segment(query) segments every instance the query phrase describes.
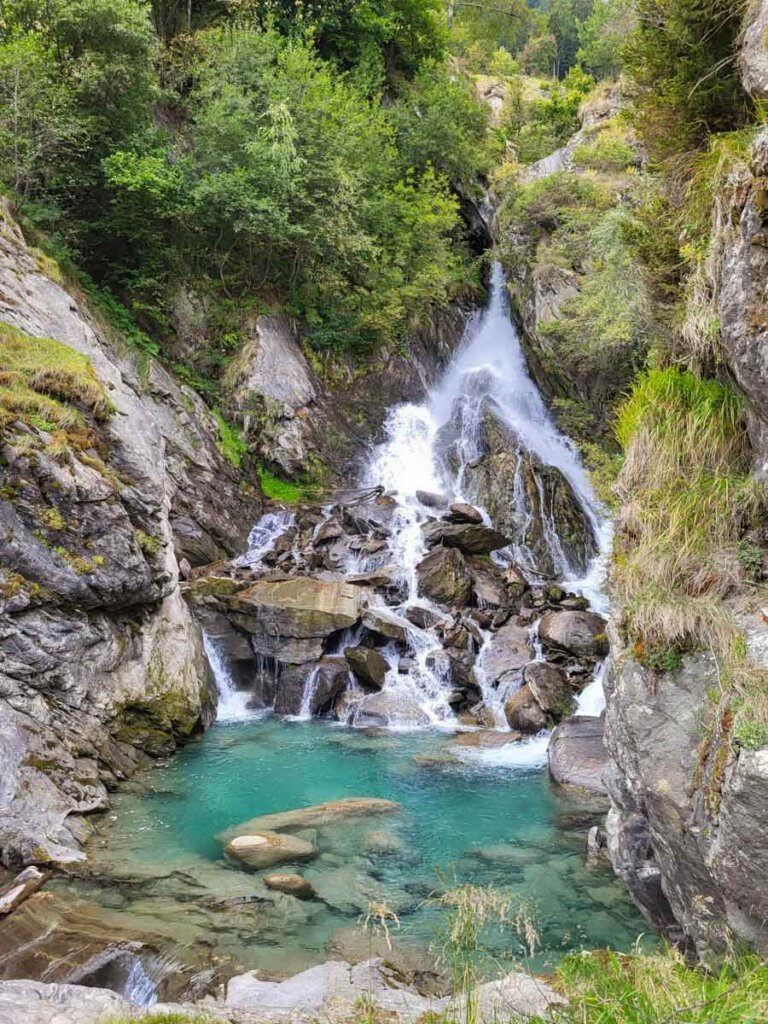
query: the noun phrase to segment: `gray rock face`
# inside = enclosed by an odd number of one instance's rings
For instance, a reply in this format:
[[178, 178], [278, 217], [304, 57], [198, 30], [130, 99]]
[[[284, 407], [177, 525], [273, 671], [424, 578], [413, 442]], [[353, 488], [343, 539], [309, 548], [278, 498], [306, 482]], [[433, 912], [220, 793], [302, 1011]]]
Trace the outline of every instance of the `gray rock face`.
[[612, 807], [608, 820], [608, 844], [615, 870], [626, 880], [638, 905], [650, 920], [676, 937], [683, 936], [703, 955], [724, 945], [729, 930], [762, 948], [768, 948], [768, 910], [764, 882], [768, 844], [768, 751], [741, 752], [736, 759], [726, 748], [724, 764], [717, 739], [703, 750], [702, 714], [710, 689], [717, 686], [717, 669], [708, 653], [686, 657], [682, 669], [657, 677], [628, 657], [620, 658], [606, 682], [607, 699], [605, 741], [614, 766], [607, 776]]
[[131, 1018], [139, 1009], [127, 1000], [108, 990], [75, 985], [51, 984], [26, 981], [0, 981], [0, 1024], [98, 1024], [108, 1018]]
[[344, 653], [349, 668], [360, 683], [371, 688], [380, 689], [384, 684], [386, 675], [389, 670], [389, 665], [384, 657], [375, 649], [359, 646], [346, 649]]
[[575, 716], [560, 723], [553, 732], [548, 752], [550, 776], [559, 784], [574, 786], [598, 794], [606, 795], [606, 786], [603, 777], [609, 758], [604, 745], [604, 720], [600, 718]]
[[528, 630], [511, 622], [500, 628], [493, 636], [490, 642], [483, 650], [481, 668], [491, 684], [507, 683], [521, 678], [523, 668], [530, 660], [532, 654]]
[[193, 390], [180, 387], [163, 369], [152, 363], [143, 378], [131, 357], [120, 357], [71, 295], [41, 272], [7, 214], [8, 229], [0, 240], [0, 319], [29, 335], [56, 339], [88, 358], [115, 412], [88, 425], [96, 447], [84, 452], [72, 447], [59, 459], [49, 457], [45, 432], [24, 430], [34, 452], [9, 444], [16, 428], [5, 429], [2, 441], [3, 487], [0, 511], [0, 857], [7, 866], [79, 860], [82, 825], [76, 815], [107, 807], [107, 788], [129, 775], [150, 756], [165, 753], [212, 719], [215, 701], [199, 630], [179, 593], [179, 558], [198, 565], [234, 552], [242, 546], [259, 506], [241, 496], [235, 473], [218, 453], [218, 425]]
[[752, 13], [747, 19], [740, 50], [740, 61], [743, 85], [746, 92], [757, 100], [768, 98], [768, 47], [765, 42], [768, 37], [768, 2], [764, 0], [753, 0]]

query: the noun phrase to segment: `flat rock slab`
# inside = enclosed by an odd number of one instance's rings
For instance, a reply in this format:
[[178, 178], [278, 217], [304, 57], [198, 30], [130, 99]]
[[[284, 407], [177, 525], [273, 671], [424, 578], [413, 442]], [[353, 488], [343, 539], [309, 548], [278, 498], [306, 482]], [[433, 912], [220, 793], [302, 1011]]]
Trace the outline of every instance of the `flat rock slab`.
[[364, 611], [362, 619], [364, 626], [372, 632], [378, 634], [380, 637], [406, 643], [409, 631], [413, 631], [414, 627], [408, 620], [384, 609], [378, 608], [369, 608]]
[[498, 531], [484, 525], [441, 522], [429, 523], [422, 529], [426, 544], [430, 547], [439, 545], [458, 548], [469, 555], [487, 555], [508, 545], [511, 541]]
[[216, 837], [221, 842], [229, 842], [236, 837], [264, 831], [275, 831], [321, 827], [351, 818], [400, 812], [402, 806], [394, 801], [378, 798], [345, 798], [304, 808], [296, 809], [260, 816], [226, 830]]
[[575, 716], [562, 722], [553, 732], [548, 751], [550, 776], [559, 784], [575, 786], [593, 793], [608, 795], [602, 778], [604, 769], [609, 762], [609, 755], [603, 743], [604, 719], [580, 716]]
[[34, 981], [0, 981], [0, 1024], [95, 1024], [112, 1019], [130, 1019], [140, 1012], [136, 1006], [109, 990], [66, 984], [46, 984]]

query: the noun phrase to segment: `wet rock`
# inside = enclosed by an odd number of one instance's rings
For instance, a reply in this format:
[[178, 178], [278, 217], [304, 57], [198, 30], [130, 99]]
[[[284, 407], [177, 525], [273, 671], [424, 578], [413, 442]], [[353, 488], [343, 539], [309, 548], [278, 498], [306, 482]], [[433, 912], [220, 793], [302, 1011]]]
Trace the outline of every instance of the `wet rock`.
[[525, 734], [535, 734], [546, 728], [548, 723], [548, 718], [537, 702], [530, 689], [527, 685], [523, 685], [506, 700], [504, 707], [505, 716], [510, 727]]
[[457, 502], [450, 505], [449, 510], [444, 518], [448, 521], [454, 523], [479, 525], [483, 523], [483, 517], [481, 512], [473, 506], [466, 503]]
[[535, 566], [542, 572], [553, 574], [556, 570], [548, 538], [549, 523], [553, 523], [572, 568], [583, 570], [597, 551], [594, 532], [571, 486], [559, 470], [545, 465], [527, 450], [513, 430], [502, 422], [492, 404], [487, 402], [482, 416], [478, 441], [481, 452], [480, 457], [465, 469], [465, 481], [470, 494], [489, 514], [494, 527], [517, 545], [527, 548], [531, 553]]
[[310, 882], [298, 874], [275, 874], [264, 875], [264, 884], [270, 889], [300, 899], [313, 899], [316, 895], [315, 890]]
[[332, 518], [320, 525], [315, 532], [313, 542], [316, 547], [337, 539], [344, 536], [345, 532], [343, 527], [339, 521]]
[[446, 622], [444, 615], [439, 615], [430, 608], [423, 608], [417, 604], [411, 604], [404, 612], [408, 621], [421, 630], [431, 630], [440, 623]]
[[339, 582], [319, 580], [311, 577], [296, 576], [285, 580], [261, 580], [227, 600], [234, 622], [252, 636], [254, 648], [257, 653], [270, 656], [281, 662], [298, 663], [314, 660], [321, 656], [325, 639], [332, 633], [355, 625], [361, 616], [362, 596], [360, 588]]
[[507, 587], [504, 572], [489, 558], [476, 557], [469, 559], [469, 568], [472, 580], [472, 587], [475, 597], [480, 608], [495, 608], [508, 607], [511, 603], [512, 598]]
[[346, 648], [344, 654], [347, 664], [357, 680], [361, 685], [380, 690], [384, 683], [390, 665], [378, 651], [367, 647], [360, 646]]
[[384, 640], [394, 640], [404, 644], [407, 643], [408, 633], [412, 626], [407, 620], [393, 613], [380, 608], [368, 608], [363, 612], [362, 621], [364, 626], [373, 633]]
[[455, 738], [454, 745], [461, 747], [497, 748], [518, 742], [522, 739], [521, 731], [505, 732], [487, 729], [472, 732], [462, 733]]
[[546, 612], [539, 625], [539, 637], [544, 648], [549, 651], [558, 652], [581, 658], [604, 658], [609, 651], [606, 621], [596, 613], [573, 611], [558, 611]]
[[429, 724], [429, 718], [413, 699], [402, 693], [390, 690], [364, 696], [356, 706], [352, 721], [353, 725], [357, 728], [423, 727]]
[[532, 662], [523, 669], [523, 678], [537, 702], [544, 712], [558, 720], [572, 712], [574, 704], [573, 692], [565, 672], [557, 666], [543, 662]]
[[420, 595], [441, 604], [451, 607], [462, 606], [468, 603], [472, 588], [472, 579], [464, 557], [460, 551], [454, 548], [438, 547], [425, 557], [416, 567]]
[[508, 545], [510, 540], [498, 531], [485, 525], [457, 524], [440, 521], [425, 525], [422, 530], [427, 547], [443, 546], [460, 549], [463, 553], [471, 555], [487, 555]]
[[266, 830], [236, 836], [225, 846], [225, 855], [255, 870], [259, 870], [290, 862], [309, 860], [317, 856], [317, 850], [311, 843], [292, 835]]
[[576, 716], [560, 723], [554, 731], [551, 739], [548, 753], [550, 774], [555, 782], [580, 788], [593, 793], [607, 794], [603, 774], [610, 758], [603, 742], [604, 719]]
[[239, 835], [246, 835], [254, 832], [290, 830], [325, 827], [348, 819], [400, 812], [401, 807], [398, 803], [386, 799], [367, 797], [350, 797], [334, 801], [330, 801], [305, 808], [288, 810], [254, 818], [249, 821], [226, 830], [216, 837], [219, 842], [226, 842]]
[[363, 838], [363, 852], [368, 855], [379, 856], [399, 856], [405, 852], [406, 844], [400, 836], [389, 830], [380, 829], [367, 832]]
[[349, 682], [349, 674], [346, 660], [338, 657], [328, 657], [322, 659], [317, 663], [284, 668], [280, 673], [273, 707], [276, 714], [285, 715], [297, 715], [301, 712], [305, 696], [308, 696], [308, 712], [313, 716], [323, 715], [330, 710], [334, 702], [345, 690]]
[[488, 681], [493, 685], [515, 681], [521, 677], [522, 669], [530, 660], [532, 653], [528, 630], [512, 622], [508, 622], [494, 633], [489, 643], [483, 650], [480, 666]]
[[384, 588], [390, 586], [397, 578], [400, 574], [398, 567], [393, 565], [388, 565], [368, 572], [353, 574], [345, 577], [345, 582], [358, 586], [374, 588]]
[[522, 597], [529, 588], [528, 582], [519, 567], [511, 564], [506, 567], [503, 574], [505, 586], [510, 599], [514, 601]]
[[416, 496], [417, 500], [426, 507], [441, 510], [447, 508], [449, 504], [449, 500], [446, 495], [423, 491], [424, 490], [416, 490]]
[[9, 883], [0, 889], [0, 916], [6, 916], [16, 909], [22, 902], [39, 889], [46, 879], [47, 875], [31, 864], [21, 872]]

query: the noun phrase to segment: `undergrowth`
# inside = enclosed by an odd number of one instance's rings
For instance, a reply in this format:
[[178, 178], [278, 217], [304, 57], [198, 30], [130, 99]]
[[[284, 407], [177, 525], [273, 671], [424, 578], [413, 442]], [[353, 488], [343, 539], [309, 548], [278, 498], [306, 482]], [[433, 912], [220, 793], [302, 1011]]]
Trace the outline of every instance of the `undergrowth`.
[[287, 481], [276, 476], [266, 468], [260, 466], [258, 473], [262, 490], [266, 498], [288, 504], [295, 504], [312, 499], [317, 493], [317, 489], [311, 485]]
[[755, 956], [736, 957], [715, 972], [689, 967], [680, 952], [670, 949], [659, 953], [627, 955], [606, 951], [573, 954], [567, 957], [557, 971], [556, 986], [569, 1000], [568, 1006], [552, 1007], [549, 1019], [556, 1024], [758, 1024], [768, 1019], [768, 964]]
[[16, 422], [51, 433], [59, 430], [69, 434], [82, 431], [86, 423], [84, 413], [89, 413], [97, 420], [107, 420], [113, 408], [88, 358], [61, 342], [47, 338], [30, 337], [7, 324], [0, 323], [0, 426], [7, 427]]
[[767, 500], [764, 489], [751, 474], [741, 399], [730, 388], [676, 367], [650, 369], [642, 375], [619, 411], [617, 434], [626, 456], [618, 487], [624, 501], [615, 551], [613, 581], [622, 615], [622, 627], [639, 661], [658, 668], [675, 662], [674, 653], [701, 649], [712, 653], [718, 664], [722, 694], [742, 700], [734, 709], [736, 730], [747, 722], [768, 724], [768, 692], [765, 674], [749, 658], [745, 639], [723, 599], [751, 586], [744, 564], [742, 537], [764, 515]]

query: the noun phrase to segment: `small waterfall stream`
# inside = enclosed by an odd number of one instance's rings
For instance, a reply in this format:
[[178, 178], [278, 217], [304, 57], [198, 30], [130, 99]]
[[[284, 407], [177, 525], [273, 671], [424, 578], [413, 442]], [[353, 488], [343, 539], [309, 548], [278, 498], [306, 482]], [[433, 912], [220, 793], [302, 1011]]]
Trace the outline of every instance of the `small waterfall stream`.
[[[388, 552], [384, 556], [350, 555], [344, 568], [353, 574], [381, 567], [382, 559], [397, 567], [406, 598], [394, 609], [375, 597], [383, 610], [402, 615], [407, 607], [419, 607], [442, 619], [445, 612], [418, 593], [417, 566], [428, 552], [422, 528], [436, 513], [420, 499], [426, 491], [442, 495], [447, 501], [471, 503], [480, 510], [487, 525], [491, 518], [473, 494], [466, 474], [482, 453], [482, 425], [488, 409], [518, 443], [517, 470], [512, 494], [520, 527], [514, 544], [492, 556], [500, 565], [514, 563], [536, 576], [536, 558], [526, 542], [532, 517], [523, 477], [523, 458], [535, 458], [542, 466], [556, 468], [570, 486], [593, 533], [599, 553], [585, 569], [572, 566], [548, 509], [540, 480], [536, 478], [542, 533], [551, 563], [567, 589], [585, 596], [596, 611], [605, 611], [607, 602], [602, 585], [611, 539], [611, 524], [602, 512], [573, 444], [557, 430], [527, 369], [521, 343], [510, 316], [504, 274], [496, 263], [491, 274], [489, 302], [468, 322], [464, 339], [440, 380], [422, 404], [403, 404], [392, 409], [385, 425], [385, 440], [372, 450], [360, 482], [364, 487], [381, 487], [395, 498]], [[458, 723], [449, 702], [452, 687], [445, 653], [436, 630], [408, 625], [410, 656], [406, 660], [392, 643], [380, 651], [390, 666], [383, 689], [411, 706], [417, 704], [429, 725], [454, 729]], [[296, 523], [290, 511], [269, 512], [253, 527], [247, 552], [235, 564], [256, 567], [278, 537]], [[210, 640], [205, 642], [220, 692], [219, 719], [236, 720], [248, 715], [246, 695], [236, 690], [223, 659]], [[474, 673], [486, 707], [500, 730], [508, 729], [502, 708], [509, 690], [487, 684], [482, 659], [491, 635], [478, 628], [481, 645]], [[521, 763], [538, 763], [546, 755], [547, 733], [509, 749], [482, 752], [486, 756], [523, 759]], [[579, 697], [578, 714], [600, 715], [603, 705], [601, 669]], [[310, 707], [316, 674], [313, 670], [306, 682], [299, 719], [311, 718]], [[543, 658], [533, 624], [532, 639], [538, 661]]]

